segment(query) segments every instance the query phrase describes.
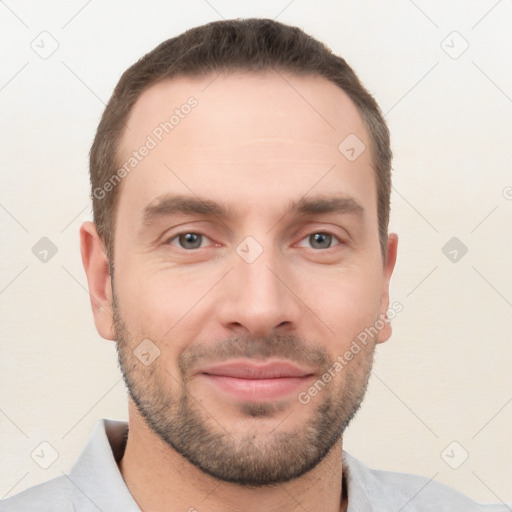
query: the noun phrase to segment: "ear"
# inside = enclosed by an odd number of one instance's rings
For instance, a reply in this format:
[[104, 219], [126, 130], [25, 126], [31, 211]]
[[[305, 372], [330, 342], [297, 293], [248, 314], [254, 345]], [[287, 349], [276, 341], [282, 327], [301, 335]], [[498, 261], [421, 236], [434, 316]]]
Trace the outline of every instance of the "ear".
[[387, 318], [387, 312], [389, 308], [389, 287], [391, 276], [395, 266], [397, 254], [398, 236], [396, 233], [389, 233], [388, 236], [386, 257], [383, 268], [383, 275], [381, 296], [380, 305], [380, 317], [385, 323], [384, 327], [379, 332], [376, 339], [377, 344], [387, 341], [390, 337], [392, 332], [391, 324]]
[[97, 232], [95, 224], [91, 222], [84, 222], [80, 229], [80, 242], [82, 262], [86, 273], [92, 309], [97, 332], [105, 339], [110, 340], [115, 340], [113, 317], [112, 302], [112, 293], [111, 278], [105, 249], [102, 241]]

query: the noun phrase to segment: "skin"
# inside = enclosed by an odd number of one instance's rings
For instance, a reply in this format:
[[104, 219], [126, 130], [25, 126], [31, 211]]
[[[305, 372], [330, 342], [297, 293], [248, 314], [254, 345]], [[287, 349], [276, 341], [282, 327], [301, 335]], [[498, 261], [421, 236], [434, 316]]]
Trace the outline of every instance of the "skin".
[[[199, 103], [123, 180], [115, 226], [114, 285], [118, 320], [122, 321], [123, 334], [113, 323], [113, 290], [105, 250], [93, 223], [85, 222], [81, 229], [81, 248], [97, 330], [105, 340], [123, 339], [126, 366], [132, 366], [131, 376], [140, 382], [153, 382], [179, 396], [186, 384], [180, 380], [179, 358], [201, 346], [213, 350], [228, 338], [243, 338], [250, 344], [269, 341], [273, 336], [297, 337], [309, 351], [323, 351], [331, 362], [346, 351], [359, 333], [376, 322], [389, 309], [389, 282], [395, 265], [398, 239], [395, 233], [388, 234], [386, 258], [380, 254], [376, 188], [369, 137], [357, 109], [345, 93], [322, 77], [298, 77], [270, 72], [256, 75], [239, 74], [168, 80], [153, 86], [143, 93], [132, 110], [120, 152], [126, 159], [171, 112], [193, 95]], [[278, 485], [248, 487], [218, 480], [189, 462], [152, 430], [130, 398], [129, 409], [130, 434], [120, 469], [130, 491], [143, 511], [247, 511], [346, 510], [347, 502], [342, 486], [342, 436], [338, 438], [321, 462], [305, 474]], [[277, 409], [259, 417], [247, 414], [239, 400], [215, 390], [202, 377], [188, 374], [187, 390], [210, 429], [228, 434], [234, 447], [253, 434], [256, 446], [268, 440], [278, 444], [277, 433], [301, 436], [304, 426], [328, 400], [349, 400], [347, 388], [364, 394], [374, 347], [390, 338], [392, 326], [388, 323], [308, 405], [299, 403], [296, 392], [280, 401]], [[162, 217], [145, 226], [143, 210], [164, 193], [191, 195], [227, 205], [230, 215], [225, 218], [187, 214]], [[362, 218], [353, 213], [287, 214], [289, 203], [308, 196], [351, 196], [365, 209]], [[147, 368], [134, 359], [132, 350], [147, 337], [157, 345], [161, 355]], [[348, 134], [356, 134], [368, 148], [352, 163], [337, 148]], [[255, 239], [263, 251], [253, 263], [246, 263], [235, 250], [248, 235]], [[180, 247], [177, 233], [203, 233], [203, 246], [192, 251]], [[310, 236], [315, 233], [333, 233], [331, 248], [313, 248]], [[315, 379], [326, 369], [310, 362]], [[169, 407], [169, 421], [175, 410]]]

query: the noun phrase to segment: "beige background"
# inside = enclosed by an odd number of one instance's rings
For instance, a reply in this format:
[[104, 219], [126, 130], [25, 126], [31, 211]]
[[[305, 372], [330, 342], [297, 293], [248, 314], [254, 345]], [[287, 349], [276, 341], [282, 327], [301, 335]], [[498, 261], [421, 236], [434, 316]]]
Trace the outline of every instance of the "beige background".
[[[512, 388], [510, 322], [512, 310], [512, 177], [510, 152], [512, 128], [512, 2], [508, 0], [319, 2], [290, 1], [90, 2], [85, 1], [48, 2], [0, 2], [1, 30], [0, 104], [2, 109], [0, 215], [2, 234], [0, 290], [1, 315], [0, 404], [0, 498], [67, 471], [84, 444], [98, 417], [126, 418], [126, 397], [112, 342], [103, 341], [94, 329], [78, 245], [79, 224], [90, 216], [87, 168], [88, 152], [101, 111], [122, 71], [156, 44], [192, 26], [223, 18], [259, 16], [299, 25], [345, 57], [379, 101], [390, 125], [395, 156], [391, 230], [400, 233], [399, 255], [390, 298], [405, 306], [394, 322], [393, 338], [378, 350], [375, 370], [364, 406], [347, 432], [344, 448], [373, 468], [420, 473], [455, 487], [478, 501], [512, 501]], [[60, 455], [48, 469], [39, 468], [30, 454], [44, 440]], [[454, 235], [468, 247], [467, 255], [452, 263], [441, 250]], [[59, 251], [44, 264], [31, 251], [42, 237], [48, 237]], [[57, 40], [58, 49], [45, 60], [36, 53], [51, 50]], [[451, 468], [462, 460], [467, 450], [469, 457], [458, 469]]]

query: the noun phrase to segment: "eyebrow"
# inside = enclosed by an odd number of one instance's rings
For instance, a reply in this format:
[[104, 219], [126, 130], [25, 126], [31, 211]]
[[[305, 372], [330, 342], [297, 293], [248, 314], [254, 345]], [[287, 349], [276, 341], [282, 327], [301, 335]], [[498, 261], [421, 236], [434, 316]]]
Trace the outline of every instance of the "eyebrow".
[[[187, 195], [179, 195], [165, 194], [158, 197], [145, 207], [143, 214], [143, 225], [150, 225], [158, 219], [178, 214], [189, 214], [210, 217], [219, 217], [223, 219], [230, 217], [232, 209], [215, 201]], [[285, 214], [293, 214], [299, 216], [330, 213], [345, 214], [352, 214], [363, 220], [365, 211], [362, 205], [355, 198], [348, 196], [329, 196], [323, 195], [308, 198], [304, 197], [297, 201], [290, 201], [288, 210]]]
[[145, 207], [143, 214], [143, 224], [149, 225], [160, 218], [178, 214], [193, 214], [205, 216], [215, 216], [225, 218], [229, 216], [229, 212], [226, 207], [212, 200], [202, 199], [192, 196], [165, 194], [158, 197]]
[[353, 214], [362, 219], [364, 216], [365, 211], [362, 205], [357, 200], [352, 197], [346, 196], [315, 196], [317, 197], [308, 198], [304, 197], [297, 201], [292, 201], [289, 212], [298, 215], [332, 213], [343, 214]]

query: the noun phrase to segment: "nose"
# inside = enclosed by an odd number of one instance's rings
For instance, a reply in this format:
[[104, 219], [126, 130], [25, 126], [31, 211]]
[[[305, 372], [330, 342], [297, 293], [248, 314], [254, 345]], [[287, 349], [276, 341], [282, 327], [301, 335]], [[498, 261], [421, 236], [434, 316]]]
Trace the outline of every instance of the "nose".
[[297, 330], [299, 320], [301, 313], [301, 301], [293, 292], [294, 285], [292, 273], [286, 263], [270, 250], [265, 250], [254, 262], [248, 262], [237, 254], [234, 255], [234, 267], [223, 284], [221, 303], [219, 307], [219, 318], [223, 327], [232, 333], [250, 336], [255, 338], [290, 333]]

